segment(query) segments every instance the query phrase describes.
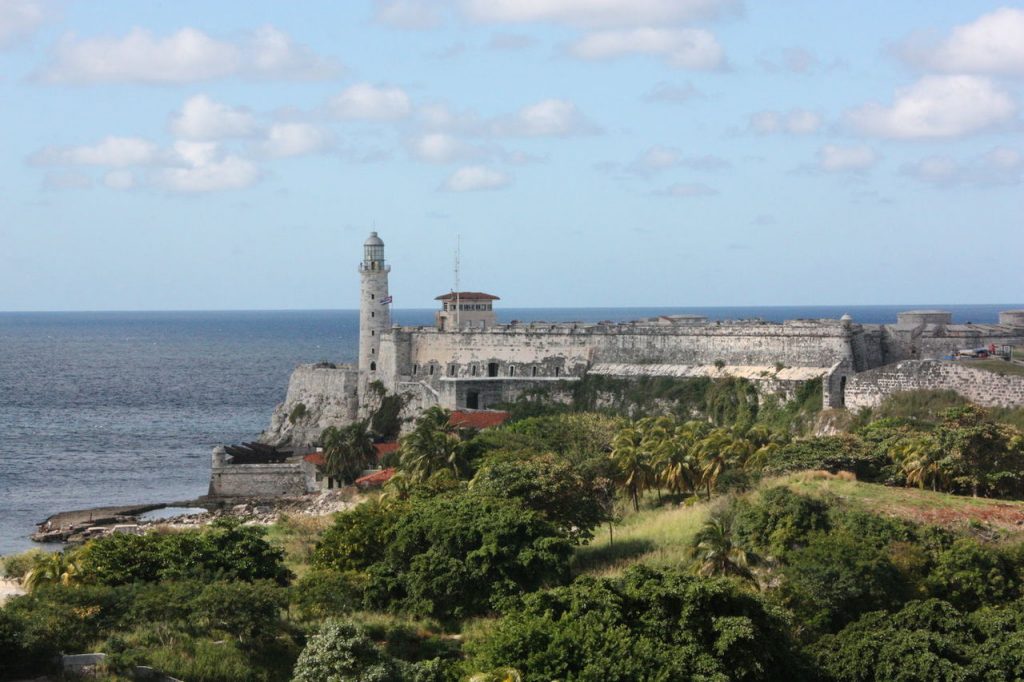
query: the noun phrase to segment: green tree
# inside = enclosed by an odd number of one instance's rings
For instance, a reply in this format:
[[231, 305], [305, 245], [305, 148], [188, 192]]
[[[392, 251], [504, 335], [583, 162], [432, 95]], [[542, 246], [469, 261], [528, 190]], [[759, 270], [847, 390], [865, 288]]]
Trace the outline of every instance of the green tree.
[[729, 510], [719, 510], [711, 514], [695, 536], [691, 545], [691, 551], [696, 562], [696, 572], [702, 576], [733, 576], [752, 581], [754, 577], [751, 567], [756, 563], [757, 557], [739, 544], [734, 536], [732, 529], [733, 517]]
[[890, 608], [900, 603], [907, 591], [899, 572], [883, 550], [861, 539], [839, 532], [826, 533], [816, 532], [809, 535], [806, 545], [788, 553], [782, 569], [782, 596], [810, 635], [836, 631], [868, 611]]
[[998, 549], [986, 546], [967, 538], [960, 538], [936, 557], [935, 566], [927, 577], [926, 584], [931, 594], [966, 611], [972, 611], [983, 605], [1001, 603], [1019, 596], [1019, 582], [1013, 562]]
[[363, 628], [352, 622], [332, 619], [325, 622], [316, 634], [311, 637], [299, 657], [294, 670], [293, 682], [404, 682], [398, 664], [373, 642]]
[[79, 582], [81, 578], [81, 568], [73, 552], [69, 550], [36, 555], [31, 568], [24, 576], [22, 580], [22, 586], [31, 593], [43, 585], [60, 585], [67, 586]]
[[471, 670], [491, 670], [503, 667], [516, 668], [524, 682], [548, 682], [552, 680], [596, 680], [615, 682], [658, 680], [788, 680], [809, 678], [783, 620], [759, 599], [728, 580], [695, 577], [680, 570], [659, 571], [636, 565], [617, 578], [578, 577], [571, 585], [527, 595], [481, 638], [468, 643]]
[[414, 429], [402, 439], [399, 452], [401, 469], [407, 472], [418, 480], [425, 480], [437, 472], [448, 470], [457, 479], [466, 472], [468, 467], [464, 455], [464, 447], [457, 428], [450, 423], [450, 412], [438, 406], [434, 406], [425, 411], [416, 421]]
[[343, 427], [328, 427], [322, 433], [320, 438], [325, 460], [324, 472], [330, 477], [348, 484], [352, 483], [363, 471], [376, 463], [376, 452], [367, 421], [361, 420]]
[[573, 548], [553, 524], [515, 499], [504, 499], [470, 493], [412, 500], [408, 509], [395, 524], [383, 550], [383, 558], [368, 568], [370, 580], [367, 590], [368, 604], [379, 608], [388, 607], [449, 622], [459, 621], [469, 616], [487, 613], [498, 600], [564, 581], [568, 575], [568, 561]]
[[728, 429], [720, 427], [709, 432], [697, 445], [697, 451], [701, 464], [701, 484], [705, 488], [709, 499], [713, 490], [722, 474], [730, 467], [735, 465], [742, 466], [746, 459], [751, 453], [751, 444]]
[[644, 442], [644, 431], [635, 423], [621, 428], [612, 442], [612, 449], [610, 456], [616, 467], [616, 481], [629, 497], [635, 511], [639, 511], [639, 498], [651, 485], [656, 478], [650, 450], [650, 442]]
[[908, 485], [916, 485], [923, 490], [928, 483], [933, 491], [937, 491], [944, 474], [942, 463], [943, 453], [935, 437], [927, 433], [916, 433], [903, 439], [896, 447], [895, 456], [905, 476]]
[[579, 473], [574, 466], [550, 453], [524, 460], [500, 462], [481, 468], [470, 483], [470, 488], [478, 493], [499, 497], [517, 498], [528, 508], [540, 513], [557, 527], [564, 536], [578, 543], [590, 540], [596, 527], [606, 520], [600, 480], [589, 480]]

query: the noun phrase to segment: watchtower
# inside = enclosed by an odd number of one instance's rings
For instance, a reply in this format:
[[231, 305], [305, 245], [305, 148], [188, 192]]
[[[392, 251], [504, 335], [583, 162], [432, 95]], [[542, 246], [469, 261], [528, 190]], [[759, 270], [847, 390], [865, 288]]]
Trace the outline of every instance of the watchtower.
[[388, 292], [388, 275], [391, 267], [385, 263], [384, 243], [374, 230], [364, 243], [364, 257], [359, 266], [361, 283], [360, 294], [360, 315], [358, 368], [359, 372], [359, 393], [362, 400], [368, 386], [377, 376], [380, 335], [391, 327], [390, 310], [391, 298]]

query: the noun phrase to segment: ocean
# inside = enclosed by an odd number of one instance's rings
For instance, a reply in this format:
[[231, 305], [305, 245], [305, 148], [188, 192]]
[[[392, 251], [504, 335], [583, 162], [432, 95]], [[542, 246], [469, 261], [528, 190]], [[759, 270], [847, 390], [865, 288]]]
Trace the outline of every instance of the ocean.
[[[190, 499], [207, 492], [210, 448], [218, 444], [254, 440], [269, 423], [270, 412], [284, 397], [290, 370], [300, 362], [352, 362], [357, 354], [358, 311], [323, 311], [0, 313], [0, 555], [34, 547], [28, 539], [36, 524], [54, 512], [100, 506]], [[837, 318], [846, 312], [863, 323], [893, 322], [897, 311], [921, 307], [951, 309], [957, 322], [995, 322], [999, 311], [1024, 305], [991, 305], [756, 307], [707, 308], [529, 309], [499, 311], [500, 320], [590, 321], [635, 319], [658, 314], [695, 313], [714, 319], [761, 318], [770, 321], [800, 318]], [[433, 310], [395, 310], [393, 320], [402, 325], [432, 325]]]

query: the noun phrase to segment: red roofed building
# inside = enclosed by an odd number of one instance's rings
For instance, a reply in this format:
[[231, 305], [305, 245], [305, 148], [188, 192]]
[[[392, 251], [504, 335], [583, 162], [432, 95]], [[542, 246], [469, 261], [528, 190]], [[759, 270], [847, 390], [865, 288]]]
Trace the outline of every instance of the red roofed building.
[[501, 425], [510, 418], [510, 413], [505, 411], [490, 410], [472, 411], [455, 410], [451, 414], [449, 421], [450, 424], [458, 428], [469, 428], [482, 430], [496, 427]]
[[317, 451], [304, 455], [303, 460], [312, 464], [318, 467], [322, 467], [327, 463], [323, 452]]
[[393, 467], [373, 472], [360, 477], [355, 480], [355, 485], [360, 488], [370, 488], [382, 486], [393, 477], [396, 471]]
[[496, 316], [493, 310], [493, 302], [500, 299], [496, 296], [481, 292], [460, 291], [447, 293], [434, 298], [442, 302], [442, 309], [435, 314], [437, 328], [442, 331], [464, 329], [485, 329], [496, 325]]
[[374, 447], [376, 451], [376, 456], [377, 462], [381, 462], [384, 457], [385, 456], [398, 450], [399, 444], [396, 442], [386, 442], [382, 443], [375, 443]]

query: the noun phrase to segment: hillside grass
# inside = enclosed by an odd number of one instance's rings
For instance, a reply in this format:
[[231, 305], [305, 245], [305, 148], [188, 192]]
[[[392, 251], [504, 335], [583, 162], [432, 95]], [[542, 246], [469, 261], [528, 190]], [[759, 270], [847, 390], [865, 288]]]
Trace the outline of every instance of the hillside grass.
[[663, 506], [629, 513], [614, 527], [613, 538], [609, 533], [607, 524], [597, 530], [596, 538], [589, 544], [577, 548], [573, 563], [574, 573], [606, 576], [617, 575], [630, 566], [640, 563], [656, 567], [679, 566], [687, 562], [691, 542], [719, 498], [713, 498], [710, 503], [704, 501], [689, 505]]
[[[1008, 376], [1024, 376], [1024, 365], [999, 359], [986, 359], [982, 360], [962, 360], [963, 365], [967, 367], [988, 371], [999, 375]], [[1014, 355], [1021, 356], [1018, 350]]]
[[[822, 471], [805, 471], [762, 480], [748, 495], [756, 496], [760, 491], [777, 486], [785, 486], [798, 493], [837, 502], [847, 508], [900, 518], [972, 534], [983, 540], [1024, 540], [1024, 502], [976, 498], [913, 488], [902, 488], [858, 481], [849, 473], [832, 474]], [[726, 498], [720, 494], [708, 502], [702, 500], [693, 504], [645, 508], [638, 512], [629, 511], [614, 528], [614, 543], [610, 539], [607, 525], [601, 527], [592, 543], [577, 548], [573, 562], [574, 573], [601, 576], [614, 576], [637, 564], [662, 567], [685, 565], [689, 560], [692, 540], [712, 510]], [[652, 503], [649, 495], [645, 502]]]

